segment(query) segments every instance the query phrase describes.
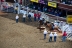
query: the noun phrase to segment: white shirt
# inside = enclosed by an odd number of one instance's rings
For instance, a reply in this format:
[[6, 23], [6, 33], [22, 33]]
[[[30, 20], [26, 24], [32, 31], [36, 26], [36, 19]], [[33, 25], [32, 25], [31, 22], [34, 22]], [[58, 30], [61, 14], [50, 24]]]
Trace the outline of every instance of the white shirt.
[[24, 13], [23, 18], [26, 18], [26, 15]]
[[20, 16], [16, 16], [16, 19], [20, 18], [18, 17]]
[[55, 34], [54, 32], [54, 36], [57, 36], [56, 32]]
[[47, 30], [44, 30], [43, 34], [47, 34], [48, 33]]
[[51, 32], [49, 36], [52, 37], [53, 35]]
[[30, 12], [28, 13], [33, 17], [34, 17], [34, 13]]

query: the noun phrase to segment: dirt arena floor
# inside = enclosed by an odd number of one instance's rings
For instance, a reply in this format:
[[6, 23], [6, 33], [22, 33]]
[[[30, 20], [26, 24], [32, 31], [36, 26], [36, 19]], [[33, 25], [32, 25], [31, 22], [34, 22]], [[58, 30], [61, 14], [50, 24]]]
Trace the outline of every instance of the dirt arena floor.
[[[58, 38], [57, 38], [57, 42], [48, 42], [49, 39], [49, 37], [48, 37], [49, 35], [48, 34], [46, 40], [43, 40], [43, 32], [41, 32], [37, 29], [38, 23], [33, 21], [33, 22], [28, 22], [27, 20], [26, 23], [24, 23], [22, 22], [22, 19], [19, 19], [19, 23], [17, 23], [15, 22], [15, 15], [14, 14], [3, 15], [3, 16], [0, 16], [0, 48], [72, 48], [72, 41], [66, 41], [66, 42], [63, 42], [61, 41], [61, 36], [58, 36]], [[21, 17], [20, 17], [21, 18]]]

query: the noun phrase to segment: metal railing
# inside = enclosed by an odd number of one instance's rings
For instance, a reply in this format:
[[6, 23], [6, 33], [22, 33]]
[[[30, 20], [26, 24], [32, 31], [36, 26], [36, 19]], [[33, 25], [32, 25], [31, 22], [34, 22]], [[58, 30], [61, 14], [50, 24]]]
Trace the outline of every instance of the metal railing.
[[72, 32], [67, 34], [67, 38], [72, 38]]

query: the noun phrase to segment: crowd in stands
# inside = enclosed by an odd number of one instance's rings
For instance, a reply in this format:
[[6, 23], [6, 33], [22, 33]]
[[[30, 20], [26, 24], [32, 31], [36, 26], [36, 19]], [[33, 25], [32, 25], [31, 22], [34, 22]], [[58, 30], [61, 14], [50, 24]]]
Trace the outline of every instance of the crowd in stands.
[[66, 17], [66, 12], [67, 11], [56, 8], [54, 8], [47, 6], [42, 6], [36, 5], [32, 4], [34, 5], [29, 5], [33, 7], [30, 7], [35, 10], [37, 10], [43, 12], [50, 14], [61, 17]]
[[72, 5], [72, 0], [61, 0], [61, 3], [65, 4]]
[[72, 5], [72, 0], [49, 0], [47, 1], [52, 1], [59, 2], [65, 4]]
[[[62, 17], [66, 17], [67, 15], [65, 10], [63, 10], [56, 8], [50, 7], [47, 5], [36, 3], [32, 2], [34, 3], [31, 5], [31, 8], [36, 10], [48, 13], [53, 15]], [[47, 0], [50, 1], [54, 1], [62, 3], [68, 5], [66, 4], [71, 5], [72, 5], [72, 0]]]

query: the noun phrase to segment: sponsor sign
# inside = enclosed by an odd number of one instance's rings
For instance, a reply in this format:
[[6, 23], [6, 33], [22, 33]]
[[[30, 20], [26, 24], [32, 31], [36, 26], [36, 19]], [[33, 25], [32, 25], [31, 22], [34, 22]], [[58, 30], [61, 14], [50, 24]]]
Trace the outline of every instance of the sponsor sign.
[[38, 3], [38, 0], [30, 0], [30, 1]]
[[72, 24], [72, 15], [68, 15], [67, 18], [67, 22], [68, 24]]
[[57, 3], [53, 2], [48, 2], [48, 6], [50, 6], [56, 8], [57, 7]]

